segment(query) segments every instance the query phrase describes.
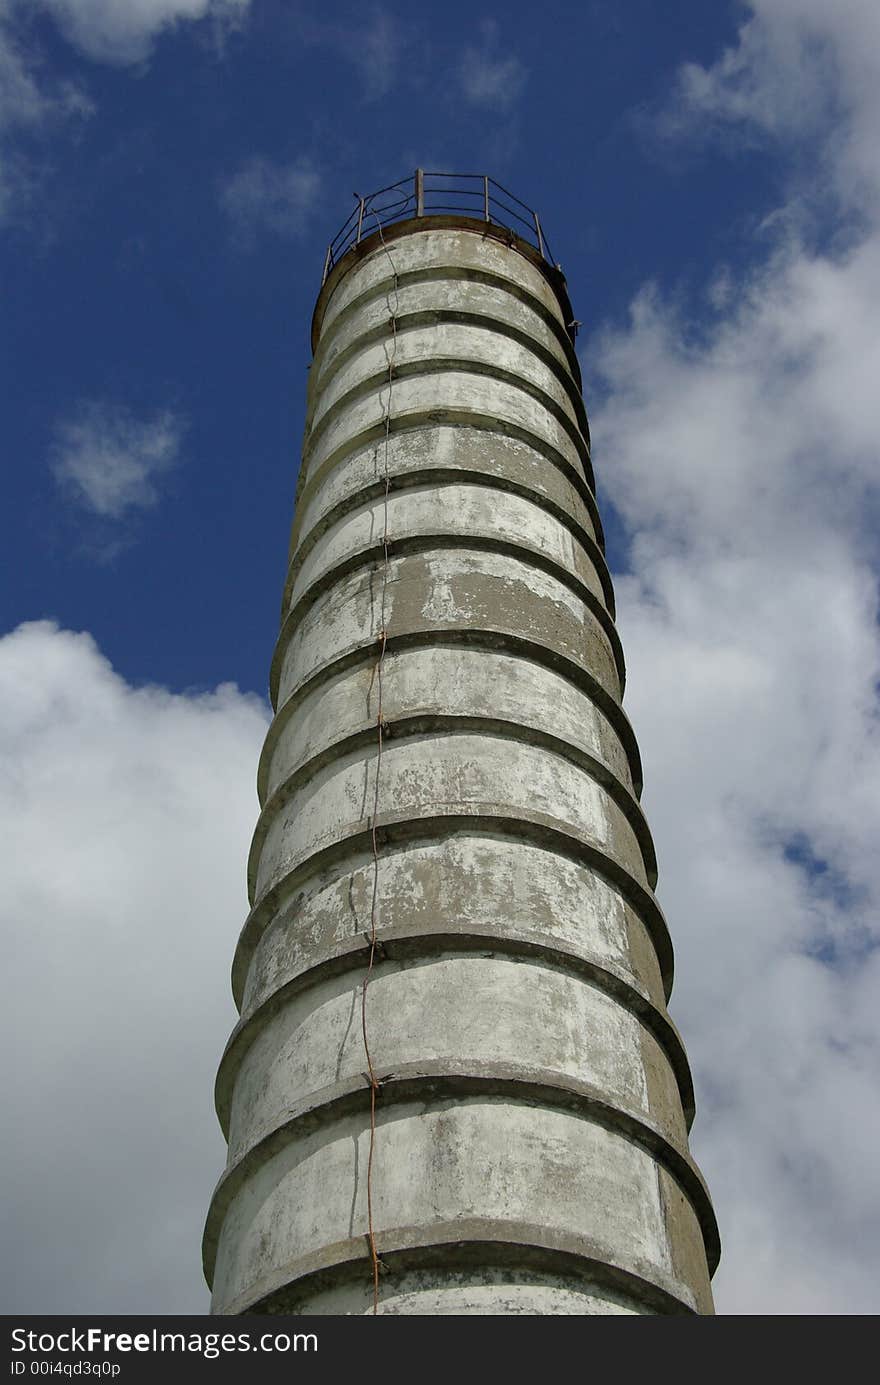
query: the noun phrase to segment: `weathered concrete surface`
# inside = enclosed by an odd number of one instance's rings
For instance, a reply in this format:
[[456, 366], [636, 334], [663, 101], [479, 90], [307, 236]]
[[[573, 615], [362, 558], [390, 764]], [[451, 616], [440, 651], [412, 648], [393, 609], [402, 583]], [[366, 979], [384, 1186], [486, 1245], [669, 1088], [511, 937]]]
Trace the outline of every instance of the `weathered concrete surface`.
[[625, 673], [592, 485], [587, 427], [559, 284], [532, 253], [468, 229], [415, 223], [385, 246], [374, 237], [335, 269], [319, 299], [301, 478], [271, 686], [277, 711], [259, 766], [260, 813], [249, 862], [250, 911], [232, 972], [241, 1015], [219, 1069], [216, 1099], [230, 1154], [205, 1227], [205, 1262], [216, 1312], [366, 1313], [373, 1309], [367, 1214], [369, 1103], [361, 1015], [374, 897], [377, 949], [366, 1001], [370, 1049], [380, 1078], [372, 1179], [373, 1223], [382, 1262], [381, 1313], [571, 1314], [712, 1312], [709, 1274], [719, 1251], [711, 1203], [686, 1145], [694, 1098], [684, 1047], [666, 1011], [672, 960], [666, 924], [651, 892], [657, 876], [652, 840], [638, 803], [642, 775], [634, 735], [620, 705]]

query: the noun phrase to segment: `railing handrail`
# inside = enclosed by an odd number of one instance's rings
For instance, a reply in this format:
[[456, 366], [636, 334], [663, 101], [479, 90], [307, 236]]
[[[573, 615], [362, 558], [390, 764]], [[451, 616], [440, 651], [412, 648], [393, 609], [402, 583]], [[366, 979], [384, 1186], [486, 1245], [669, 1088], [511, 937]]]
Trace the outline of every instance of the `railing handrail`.
[[[365, 196], [355, 194], [357, 205], [328, 245], [324, 265], [322, 284], [336, 263], [365, 237], [395, 222], [409, 218], [453, 213], [464, 214], [511, 231], [530, 243], [546, 261], [558, 268], [538, 214], [514, 194], [486, 174], [433, 172], [416, 168], [414, 175], [386, 186]], [[401, 194], [385, 202], [379, 202], [388, 194]], [[446, 180], [447, 185], [438, 185], [429, 180]], [[468, 199], [477, 199], [477, 206], [468, 205]], [[477, 187], [463, 187], [463, 183], [478, 183]], [[437, 197], [450, 198], [449, 202], [437, 201]]]

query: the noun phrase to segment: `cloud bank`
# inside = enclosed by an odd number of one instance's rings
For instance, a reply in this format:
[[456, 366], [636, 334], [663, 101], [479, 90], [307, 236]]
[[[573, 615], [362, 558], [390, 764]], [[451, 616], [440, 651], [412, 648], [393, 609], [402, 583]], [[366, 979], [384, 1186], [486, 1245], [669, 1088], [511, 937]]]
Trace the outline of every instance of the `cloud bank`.
[[[619, 623], [629, 664], [628, 707], [645, 754], [646, 810], [658, 843], [660, 890], [680, 956], [673, 1011], [683, 1028], [702, 1095], [693, 1141], [717, 1204], [724, 1251], [715, 1293], [727, 1313], [876, 1313], [880, 1200], [875, 1169], [880, 1123], [880, 861], [875, 847], [880, 798], [878, 586], [880, 310], [880, 160], [869, 132], [876, 127], [877, 9], [869, 3], [822, 7], [807, 0], [756, 0], [738, 41], [713, 67], [682, 70], [670, 126], [680, 129], [711, 119], [740, 133], [810, 146], [820, 167], [838, 161], [836, 220], [810, 243], [791, 229], [820, 223], [810, 187], [794, 176], [786, 202], [755, 244], [752, 267], [737, 277], [721, 266], [704, 303], [688, 307], [645, 285], [624, 326], [598, 333], [583, 361], [596, 397], [591, 413], [597, 470], [630, 535], [629, 571], [617, 580]], [[802, 103], [792, 104], [790, 82], [801, 81]], [[875, 67], [875, 82], [863, 81], [867, 60]]]
[[0, 642], [0, 831], [5, 845], [2, 920], [9, 982], [2, 1013], [6, 1052], [2, 1104], [7, 1131], [0, 1296], [5, 1313], [175, 1313], [208, 1311], [199, 1257], [202, 1224], [211, 1188], [225, 1162], [225, 1148], [212, 1107], [213, 1074], [235, 1017], [227, 976], [235, 940], [247, 910], [243, 854], [256, 818], [255, 767], [267, 720], [265, 705], [228, 684], [204, 694], [174, 695], [155, 687], [133, 688], [116, 674], [89, 637], [39, 622], [23, 625]]

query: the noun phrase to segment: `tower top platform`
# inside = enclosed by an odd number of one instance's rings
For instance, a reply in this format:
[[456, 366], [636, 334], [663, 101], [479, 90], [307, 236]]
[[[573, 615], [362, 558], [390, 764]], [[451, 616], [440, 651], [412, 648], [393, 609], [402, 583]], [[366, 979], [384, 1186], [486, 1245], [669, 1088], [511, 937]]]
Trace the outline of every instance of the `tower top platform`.
[[434, 172], [418, 169], [411, 175], [365, 196], [355, 193], [356, 205], [327, 247], [322, 274], [322, 290], [317, 300], [312, 326], [312, 344], [315, 348], [326, 302], [342, 276], [381, 241], [390, 242], [417, 231], [444, 227], [468, 230], [502, 242], [515, 249], [543, 271], [559, 299], [573, 341], [577, 331], [561, 265], [555, 260], [539, 214], [487, 174]]

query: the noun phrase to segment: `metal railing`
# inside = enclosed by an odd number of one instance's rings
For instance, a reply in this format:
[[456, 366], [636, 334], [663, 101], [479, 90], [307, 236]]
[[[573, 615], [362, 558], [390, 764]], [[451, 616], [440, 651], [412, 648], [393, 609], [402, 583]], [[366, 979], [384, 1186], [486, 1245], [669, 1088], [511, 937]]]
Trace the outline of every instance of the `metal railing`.
[[365, 237], [395, 222], [414, 217], [449, 214], [465, 215], [514, 232], [534, 246], [548, 263], [556, 265], [538, 214], [489, 176], [480, 174], [440, 173], [417, 169], [414, 174], [364, 197], [356, 193], [357, 205], [327, 248], [322, 279], [323, 283], [336, 263]]

